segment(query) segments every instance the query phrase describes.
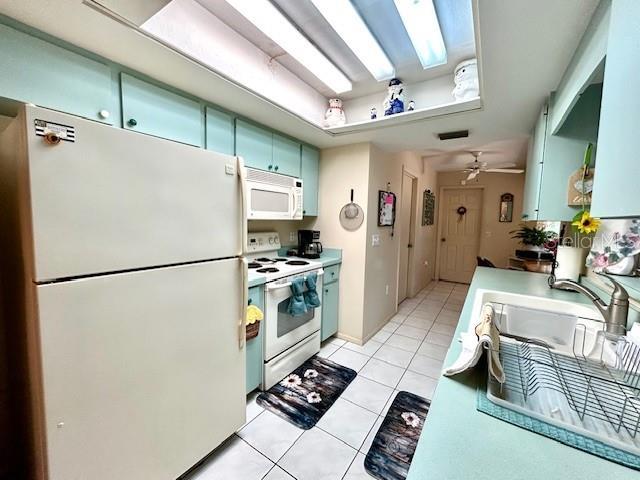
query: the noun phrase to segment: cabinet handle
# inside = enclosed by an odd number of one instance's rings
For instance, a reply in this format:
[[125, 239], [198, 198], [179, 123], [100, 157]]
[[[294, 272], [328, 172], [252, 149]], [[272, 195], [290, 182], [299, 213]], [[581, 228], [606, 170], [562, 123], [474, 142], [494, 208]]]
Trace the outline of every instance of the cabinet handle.
[[98, 112], [98, 116], [102, 119], [108, 119], [110, 115], [110, 112], [107, 110], [103, 109]]
[[273, 166], [274, 165], [268, 165], [268, 169], [271, 170], [272, 170]]
[[133, 118], [130, 118], [127, 123], [130, 127], [135, 127], [137, 124], [137, 120]]
[[303, 210], [303, 215], [306, 214], [306, 210]]
[[278, 171], [279, 167], [277, 164], [274, 169], [276, 171]]
[[329, 293], [329, 290], [327, 289], [325, 289], [325, 293]]

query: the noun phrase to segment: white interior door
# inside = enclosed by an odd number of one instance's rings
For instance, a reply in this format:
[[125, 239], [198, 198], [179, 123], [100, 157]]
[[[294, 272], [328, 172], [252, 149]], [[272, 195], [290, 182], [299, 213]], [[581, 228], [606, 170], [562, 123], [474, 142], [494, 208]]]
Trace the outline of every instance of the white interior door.
[[[241, 192], [236, 170], [236, 158], [209, 151], [77, 118], [73, 116], [30, 106], [27, 110], [27, 138], [28, 142], [31, 208], [35, 253], [36, 281], [73, 277], [89, 274], [121, 271], [130, 269], [236, 256], [242, 252]], [[73, 127], [75, 131], [75, 142], [61, 141], [56, 146], [45, 143], [42, 136], [36, 136], [34, 123], [37, 119]]]
[[[481, 189], [444, 189], [443, 206], [444, 214], [442, 218], [440, 260], [440, 279], [462, 283], [470, 283], [472, 277], [476, 267], [479, 244], [483, 193]], [[457, 211], [459, 207], [466, 207], [466, 213], [462, 216]]]
[[414, 210], [415, 203], [413, 190], [414, 178], [406, 173], [403, 173], [402, 187], [399, 218], [400, 222], [400, 252], [398, 284], [398, 304], [408, 297], [410, 267], [412, 246], [413, 241], [412, 234], [412, 213]]
[[91, 278], [37, 287], [43, 370], [48, 465], [51, 479], [132, 480], [148, 479], [169, 480], [176, 478], [201, 459], [241, 426], [245, 420], [245, 351], [238, 343], [238, 320], [241, 314], [242, 267], [239, 258]]

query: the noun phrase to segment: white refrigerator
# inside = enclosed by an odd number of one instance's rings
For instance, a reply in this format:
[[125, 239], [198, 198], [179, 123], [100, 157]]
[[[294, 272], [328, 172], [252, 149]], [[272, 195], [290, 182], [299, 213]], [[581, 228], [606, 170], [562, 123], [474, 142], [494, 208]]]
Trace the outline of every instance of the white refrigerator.
[[15, 300], [7, 307], [14, 323], [16, 350], [22, 357], [28, 382], [25, 396], [29, 403], [33, 478], [55, 480], [83, 479], [98, 480], [169, 480], [180, 476], [240, 427], [245, 422], [245, 377], [244, 316], [247, 303], [246, 267], [243, 255], [246, 227], [242, 162], [238, 158], [104, 125], [38, 107], [24, 106], [0, 137], [0, 194], [4, 205], [1, 219], [3, 267], [13, 276], [4, 294]]

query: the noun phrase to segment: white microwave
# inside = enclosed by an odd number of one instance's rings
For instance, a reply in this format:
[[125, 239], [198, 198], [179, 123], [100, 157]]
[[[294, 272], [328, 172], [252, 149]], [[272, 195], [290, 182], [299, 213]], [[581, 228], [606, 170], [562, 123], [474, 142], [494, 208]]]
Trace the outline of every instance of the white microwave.
[[303, 218], [303, 183], [301, 179], [251, 168], [247, 168], [246, 186], [247, 190], [247, 217], [250, 221], [254, 219], [277, 220], [295, 220]]

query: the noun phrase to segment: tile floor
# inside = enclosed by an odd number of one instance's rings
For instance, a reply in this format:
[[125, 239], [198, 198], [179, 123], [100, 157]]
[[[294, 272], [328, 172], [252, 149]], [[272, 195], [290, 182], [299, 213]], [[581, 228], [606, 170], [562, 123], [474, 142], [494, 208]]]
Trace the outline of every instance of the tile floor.
[[313, 429], [303, 431], [256, 404], [257, 391], [248, 397], [246, 424], [189, 476], [189, 480], [368, 480], [372, 478], [364, 470], [365, 456], [396, 393], [401, 390], [409, 391], [430, 399], [436, 387], [445, 355], [450, 344], [467, 291], [468, 286], [445, 282], [433, 282], [413, 298], [403, 301], [396, 315], [370, 340], [363, 347], [334, 337], [325, 342], [318, 354], [357, 371], [358, 375]]

